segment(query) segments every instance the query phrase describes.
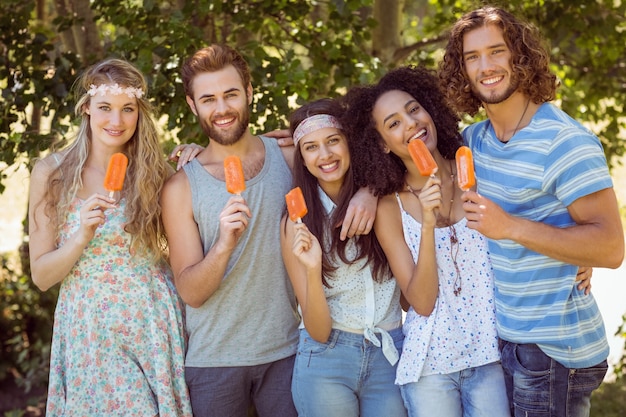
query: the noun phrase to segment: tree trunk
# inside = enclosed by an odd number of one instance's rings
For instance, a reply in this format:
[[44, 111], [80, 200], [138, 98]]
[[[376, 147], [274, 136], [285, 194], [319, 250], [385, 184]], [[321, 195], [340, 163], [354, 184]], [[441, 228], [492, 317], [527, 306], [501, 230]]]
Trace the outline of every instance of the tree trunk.
[[[328, 5], [322, 2], [318, 2], [314, 7], [310, 15], [313, 22], [320, 21], [324, 22], [328, 19], [329, 13], [328, 9]], [[318, 91], [324, 96], [328, 95], [333, 84], [335, 80], [335, 75], [334, 73], [337, 69], [335, 65], [329, 72], [327, 77], [323, 84], [318, 85]], [[311, 65], [315, 65], [313, 62]]]
[[99, 32], [94, 20], [93, 14], [90, 5], [90, 0], [68, 0], [69, 10], [74, 13], [79, 20], [79, 25], [74, 25], [72, 29], [77, 48], [76, 50], [84, 64], [88, 64], [95, 59], [102, 59], [103, 55], [103, 48], [100, 41]]
[[[73, 29], [69, 28], [59, 33], [62, 44], [61, 50], [62, 52], [73, 51], [77, 51], [77, 44], [72, 30]], [[54, 0], [54, 5], [56, 12], [57, 16], [69, 16], [70, 12], [67, 7], [66, 0]], [[46, 0], [44, 0], [37, 0], [42, 2]], [[50, 21], [49, 23], [51, 27], [52, 26]]]
[[395, 52], [402, 47], [402, 12], [404, 4], [404, 0], [375, 0], [374, 5], [374, 17], [378, 24], [373, 31], [372, 42], [372, 55], [378, 57], [382, 62], [384, 66], [393, 66]]

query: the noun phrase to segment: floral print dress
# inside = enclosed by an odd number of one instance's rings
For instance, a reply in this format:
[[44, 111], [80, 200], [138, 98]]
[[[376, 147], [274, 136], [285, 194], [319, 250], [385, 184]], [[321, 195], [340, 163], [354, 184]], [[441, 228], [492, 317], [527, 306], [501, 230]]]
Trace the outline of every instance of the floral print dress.
[[[192, 416], [191, 408], [184, 376], [185, 335], [182, 303], [176, 292], [169, 269], [166, 264], [156, 265], [146, 262], [145, 258], [131, 256], [129, 252], [130, 235], [124, 231], [124, 199], [116, 209], [106, 211], [106, 221], [99, 228], [81, 257], [62, 283], [55, 313], [54, 330], [51, 352], [50, 376], [46, 415], [50, 417], [59, 416]], [[77, 230], [80, 221], [79, 212], [83, 200], [75, 199], [60, 237], [60, 246]]]

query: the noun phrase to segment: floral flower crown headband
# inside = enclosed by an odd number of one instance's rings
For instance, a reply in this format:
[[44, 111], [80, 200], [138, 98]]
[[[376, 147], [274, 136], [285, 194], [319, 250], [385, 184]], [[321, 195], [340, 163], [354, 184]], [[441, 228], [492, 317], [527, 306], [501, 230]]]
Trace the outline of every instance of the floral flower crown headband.
[[297, 127], [294, 132], [293, 137], [294, 145], [297, 146], [299, 141], [306, 135], [317, 130], [328, 127], [333, 127], [338, 129], [342, 129], [342, 127], [338, 120], [332, 115], [324, 114], [318, 114], [309, 117], [303, 120]]
[[121, 87], [116, 83], [112, 85], [106, 84], [97, 85], [91, 84], [89, 90], [86, 92], [92, 97], [98, 94], [101, 96], [108, 94], [117, 95], [126, 94], [130, 98], [136, 97], [134, 98], [140, 99], [144, 95], [144, 91], [142, 89], [133, 87]]

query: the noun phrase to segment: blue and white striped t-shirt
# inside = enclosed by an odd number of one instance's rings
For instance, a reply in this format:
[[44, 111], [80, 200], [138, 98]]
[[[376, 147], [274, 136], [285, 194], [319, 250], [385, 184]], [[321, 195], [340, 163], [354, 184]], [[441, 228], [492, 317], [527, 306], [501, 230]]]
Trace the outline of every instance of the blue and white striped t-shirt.
[[[560, 227], [567, 227], [576, 224], [566, 209], [576, 199], [613, 186], [601, 144], [593, 133], [552, 104], [544, 103], [537, 111], [529, 125], [518, 132], [506, 143], [499, 142], [489, 120], [470, 125], [463, 133], [464, 141], [472, 148], [479, 193], [500, 205], [506, 212], [519, 217]], [[546, 354], [568, 368], [582, 368], [596, 365], [608, 357], [609, 348], [601, 315], [592, 294], [586, 295], [576, 288], [575, 280], [578, 267], [547, 257], [510, 240], [488, 240], [495, 275], [497, 324], [499, 337], [517, 343], [536, 343]]]

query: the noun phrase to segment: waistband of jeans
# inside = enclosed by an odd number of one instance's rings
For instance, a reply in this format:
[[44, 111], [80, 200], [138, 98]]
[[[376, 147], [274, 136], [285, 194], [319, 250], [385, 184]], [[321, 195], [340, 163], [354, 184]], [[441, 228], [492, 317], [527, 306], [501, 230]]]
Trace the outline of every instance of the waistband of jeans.
[[[401, 320], [387, 323], [382, 323], [378, 325], [371, 327], [374, 328], [378, 328], [382, 330], [388, 331], [388, 332], [402, 327]], [[365, 328], [360, 329], [356, 329], [343, 326], [337, 323], [333, 322], [332, 327], [334, 329], [340, 330], [346, 332], [358, 334], [363, 335], [365, 331]]]

